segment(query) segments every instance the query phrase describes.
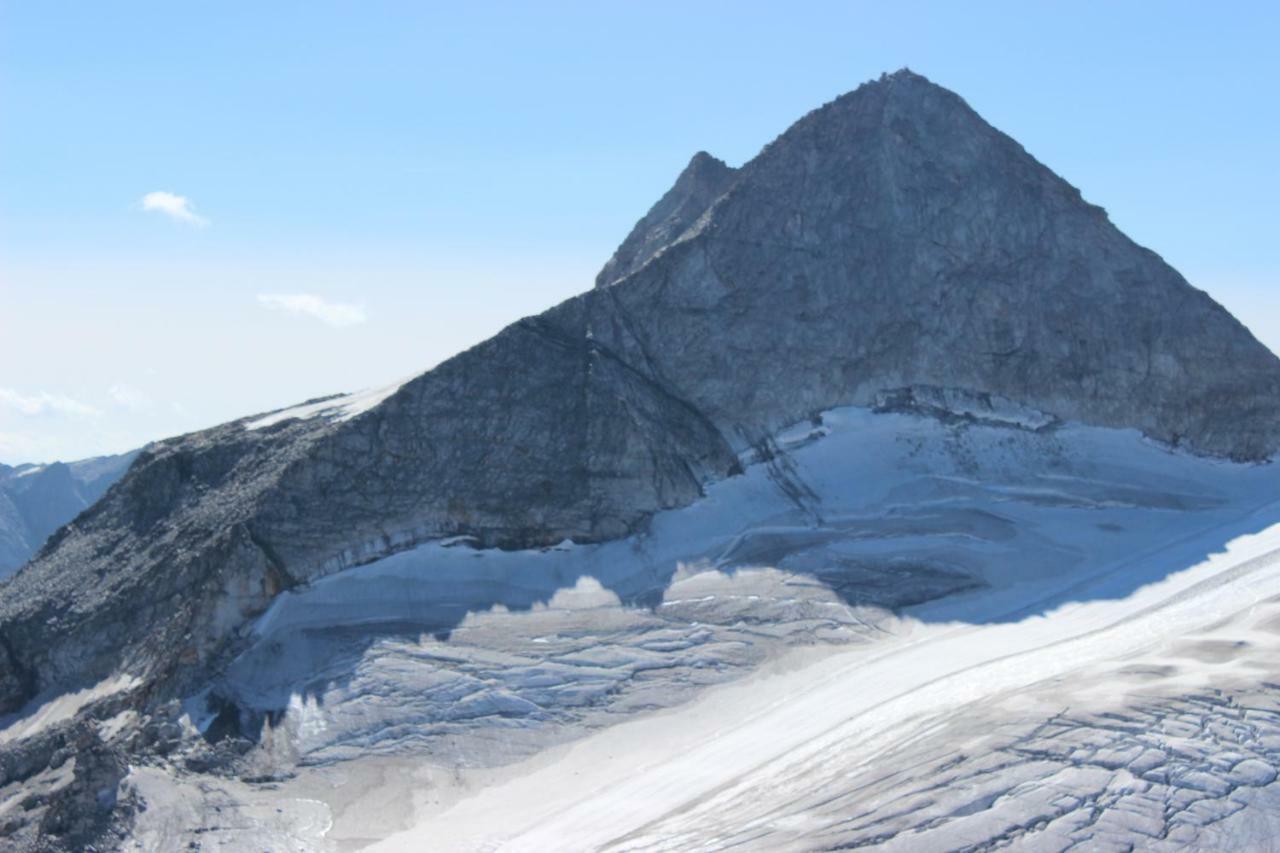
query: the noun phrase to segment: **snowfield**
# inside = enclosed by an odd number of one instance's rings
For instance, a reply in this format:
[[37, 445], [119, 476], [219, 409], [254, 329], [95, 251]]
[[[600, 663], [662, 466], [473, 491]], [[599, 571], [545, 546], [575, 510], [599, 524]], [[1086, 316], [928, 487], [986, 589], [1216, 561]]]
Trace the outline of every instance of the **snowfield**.
[[739, 476], [715, 485], [693, 506], [656, 515], [647, 534], [618, 542], [522, 552], [478, 551], [463, 542], [431, 543], [283, 594], [255, 626], [252, 643], [216, 685], [189, 702], [191, 726], [238, 726], [257, 733], [264, 783], [138, 769], [130, 779], [153, 807], [139, 816], [138, 847], [176, 849], [197, 838], [204, 849], [559, 850], [815, 849], [878, 844], [890, 849], [954, 849], [1002, 842], [1033, 850], [1239, 844], [1263, 850], [1280, 831], [1280, 677], [1280, 471], [1174, 453], [1131, 432], [1066, 425], [978, 423], [843, 408], [785, 432]]
[[337, 421], [349, 420], [375, 407], [398, 391], [410, 379], [406, 378], [390, 385], [329, 397], [279, 410], [248, 421], [243, 425], [245, 430], [256, 430], [270, 427], [289, 420], [322, 417]]

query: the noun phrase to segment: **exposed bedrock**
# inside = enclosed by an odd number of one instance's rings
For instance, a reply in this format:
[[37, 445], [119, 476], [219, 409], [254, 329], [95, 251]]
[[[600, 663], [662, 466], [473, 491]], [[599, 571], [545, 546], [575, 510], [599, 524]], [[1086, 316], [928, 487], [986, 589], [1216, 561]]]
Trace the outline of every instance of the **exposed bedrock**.
[[1224, 310], [1151, 252], [1131, 242], [1073, 188], [976, 115], [959, 97], [905, 70], [868, 84], [809, 114], [737, 171], [704, 156], [695, 161], [602, 272], [600, 286], [508, 329], [407, 383], [368, 410], [337, 417], [288, 418], [251, 430], [244, 421], [155, 444], [93, 508], [58, 533], [26, 568], [0, 588], [0, 710], [14, 711], [38, 693], [88, 685], [121, 670], [139, 674], [155, 701], [183, 692], [225, 661], [250, 623], [279, 591], [427, 539], [465, 534], [481, 545], [507, 548], [616, 538], [641, 528], [654, 511], [694, 502], [707, 484], [739, 471], [738, 453], [777, 429], [834, 406], [875, 403], [882, 391], [926, 386], [1094, 425], [1132, 428], [1198, 452], [1252, 461], [1275, 451], [1280, 362]]

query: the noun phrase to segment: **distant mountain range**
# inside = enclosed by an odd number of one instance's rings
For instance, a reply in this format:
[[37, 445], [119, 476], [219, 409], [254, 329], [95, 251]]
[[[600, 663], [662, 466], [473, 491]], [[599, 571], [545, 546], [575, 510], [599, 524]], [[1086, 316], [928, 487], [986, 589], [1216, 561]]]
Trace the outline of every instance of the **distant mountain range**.
[[98, 500], [125, 472], [139, 452], [133, 451], [122, 454], [97, 457], [75, 462], [11, 466], [0, 464], [0, 578], [13, 573], [36, 553], [51, 534]]

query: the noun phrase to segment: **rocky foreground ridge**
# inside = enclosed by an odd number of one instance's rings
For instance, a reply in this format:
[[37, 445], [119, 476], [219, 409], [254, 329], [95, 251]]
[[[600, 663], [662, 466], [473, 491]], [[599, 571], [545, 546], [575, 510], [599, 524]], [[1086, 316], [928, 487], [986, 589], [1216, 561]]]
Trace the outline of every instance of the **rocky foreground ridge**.
[[[0, 711], [15, 712], [37, 696], [78, 689], [121, 674], [132, 675], [131, 706], [148, 710], [196, 690], [239, 649], [251, 623], [280, 591], [428, 539], [467, 535], [476, 545], [512, 548], [617, 538], [639, 529], [653, 512], [696, 501], [707, 483], [736, 474], [742, 454], [780, 428], [828, 408], [896, 399], [997, 397], [1060, 420], [1138, 429], [1155, 439], [1202, 453], [1253, 461], [1271, 456], [1280, 444], [1280, 362], [1216, 302], [1110, 224], [1105, 212], [983, 120], [956, 95], [904, 70], [867, 84], [807, 115], [738, 170], [700, 153], [605, 266], [594, 289], [524, 321], [404, 384], [370, 408], [256, 422], [246, 419], [150, 446], [99, 503], [53, 536], [27, 567], [0, 588]], [[1, 765], [9, 783], [42, 763], [26, 759]]]

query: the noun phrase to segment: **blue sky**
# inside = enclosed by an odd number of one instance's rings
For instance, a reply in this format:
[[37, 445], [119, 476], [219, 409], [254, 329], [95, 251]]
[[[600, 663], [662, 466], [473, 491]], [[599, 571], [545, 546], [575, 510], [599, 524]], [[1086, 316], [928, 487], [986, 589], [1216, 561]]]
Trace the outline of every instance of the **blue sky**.
[[71, 458], [111, 451], [325, 393], [383, 384], [427, 368], [517, 319], [585, 289], [614, 247], [699, 148], [739, 165], [808, 110], [884, 71], [907, 66], [962, 94], [978, 111], [1108, 210], [1119, 226], [1224, 303], [1274, 349], [1280, 349], [1280, 241], [1276, 237], [1280, 5], [1268, 3], [467, 3], [68, 3], [0, 2], [0, 463]]

